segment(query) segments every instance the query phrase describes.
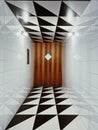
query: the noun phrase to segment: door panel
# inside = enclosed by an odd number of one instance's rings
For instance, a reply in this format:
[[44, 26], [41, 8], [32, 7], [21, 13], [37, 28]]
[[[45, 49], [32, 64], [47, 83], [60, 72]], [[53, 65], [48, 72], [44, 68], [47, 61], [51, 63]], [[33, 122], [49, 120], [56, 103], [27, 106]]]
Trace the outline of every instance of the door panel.
[[[34, 46], [34, 86], [62, 86], [62, 43], [35, 43]], [[48, 53], [53, 57], [49, 60], [48, 61], [45, 57], [45, 56]]]

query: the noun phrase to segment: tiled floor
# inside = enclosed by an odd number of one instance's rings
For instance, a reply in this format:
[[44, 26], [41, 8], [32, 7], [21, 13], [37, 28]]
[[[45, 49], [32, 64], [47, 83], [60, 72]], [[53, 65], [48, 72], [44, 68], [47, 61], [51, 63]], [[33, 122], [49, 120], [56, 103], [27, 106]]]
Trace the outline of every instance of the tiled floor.
[[86, 126], [85, 126], [77, 112], [75, 107], [73, 105], [70, 98], [69, 98], [68, 94], [64, 91], [63, 87], [57, 87], [59, 88], [53, 87], [33, 87], [33, 88], [29, 94], [28, 95], [21, 107], [19, 109], [14, 117], [6, 129], [7, 130], [87, 130]]

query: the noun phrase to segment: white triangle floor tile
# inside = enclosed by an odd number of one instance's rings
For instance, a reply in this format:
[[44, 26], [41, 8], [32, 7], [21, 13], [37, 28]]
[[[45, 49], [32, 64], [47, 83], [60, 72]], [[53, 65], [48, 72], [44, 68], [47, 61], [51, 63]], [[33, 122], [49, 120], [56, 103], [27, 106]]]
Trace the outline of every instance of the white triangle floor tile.
[[42, 94], [37, 94], [35, 95], [27, 97], [29, 98], [40, 98], [40, 95]]
[[40, 104], [44, 105], [45, 103], [45, 105], [48, 104], [54, 105], [55, 104], [55, 100], [53, 99], [50, 100]]
[[38, 128], [35, 130], [60, 130], [59, 126], [58, 117], [57, 116], [53, 118], [42, 125]]
[[51, 95], [44, 96], [41, 98], [54, 98], [54, 94], [49, 94]]
[[68, 99], [67, 99], [59, 103], [57, 104], [59, 105], [71, 105], [72, 104], [70, 100]]
[[63, 95], [56, 97], [59, 98], [68, 98], [68, 95], [64, 94]]
[[37, 113], [37, 110], [38, 106], [35, 106], [31, 108], [21, 112], [16, 115], [32, 115]]
[[38, 114], [41, 115], [57, 115], [57, 113], [56, 106], [52, 106], [54, 107], [49, 108], [46, 110]]
[[24, 105], [30, 105], [39, 104], [39, 99], [37, 99], [23, 104]]
[[80, 117], [76, 117], [73, 121], [66, 126], [63, 130], [87, 130], [84, 124], [81, 120]]
[[23, 122], [18, 124], [19, 125], [16, 125], [11, 128], [7, 129], [8, 130], [32, 130], [33, 129], [34, 119], [35, 121], [35, 116], [32, 117], [24, 121]]
[[41, 93], [42, 90], [37, 90], [35, 91], [31, 90], [33, 91], [29, 93]]
[[44, 92], [42, 93], [53, 93], [53, 90], [49, 90]]

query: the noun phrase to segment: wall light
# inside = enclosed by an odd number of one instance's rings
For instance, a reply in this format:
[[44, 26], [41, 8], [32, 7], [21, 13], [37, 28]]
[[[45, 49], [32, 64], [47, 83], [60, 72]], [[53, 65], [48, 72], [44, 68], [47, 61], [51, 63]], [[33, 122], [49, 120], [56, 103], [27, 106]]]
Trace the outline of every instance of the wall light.
[[72, 32], [68, 33], [69, 38], [71, 36], [79, 36], [79, 33], [77, 32]]
[[19, 36], [28, 36], [28, 33], [24, 31], [19, 31], [21, 32], [17, 32], [16, 35]]
[[28, 21], [29, 17], [27, 13], [23, 13], [23, 18], [22, 18], [26, 24]]
[[28, 33], [23, 31], [22, 34], [24, 36], [28, 36]]

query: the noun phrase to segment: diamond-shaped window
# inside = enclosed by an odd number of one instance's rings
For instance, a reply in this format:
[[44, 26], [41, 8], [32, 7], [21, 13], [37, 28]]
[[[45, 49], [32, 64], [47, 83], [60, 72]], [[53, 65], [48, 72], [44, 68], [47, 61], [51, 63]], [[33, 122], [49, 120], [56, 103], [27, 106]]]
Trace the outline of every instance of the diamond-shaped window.
[[50, 60], [52, 57], [48, 52], [45, 56], [46, 60]]

